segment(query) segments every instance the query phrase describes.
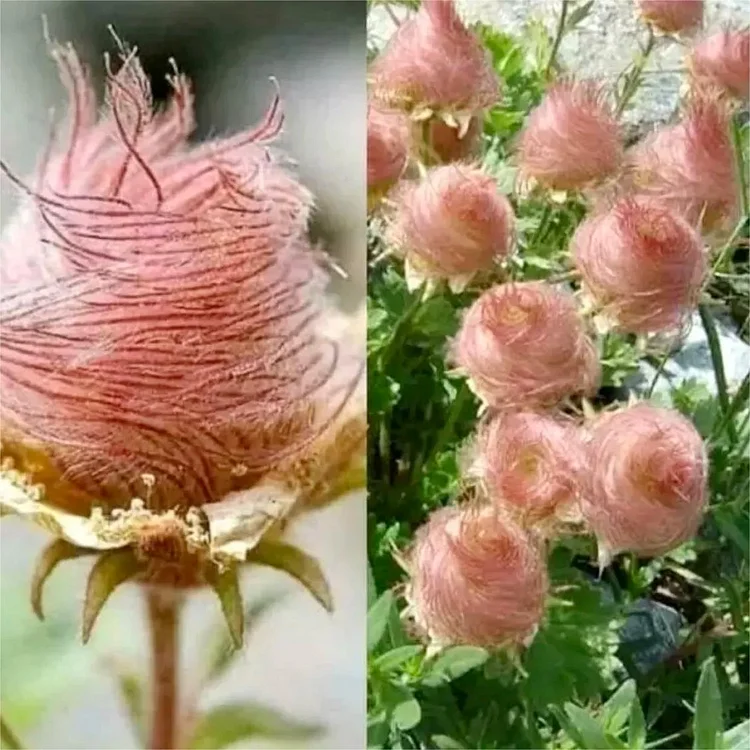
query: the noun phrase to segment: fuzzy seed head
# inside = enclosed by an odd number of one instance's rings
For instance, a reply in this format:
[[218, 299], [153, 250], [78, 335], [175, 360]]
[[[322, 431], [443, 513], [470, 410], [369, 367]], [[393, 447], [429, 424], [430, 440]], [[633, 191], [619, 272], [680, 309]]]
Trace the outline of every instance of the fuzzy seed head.
[[463, 25], [456, 12], [453, 0], [424, 0], [416, 14], [400, 26], [383, 52], [373, 63], [370, 70], [371, 90], [374, 98], [387, 106], [409, 111], [426, 109], [475, 112], [494, 105], [499, 98], [499, 83], [488, 54], [478, 39]]
[[408, 159], [410, 125], [407, 117], [398, 112], [381, 109], [371, 102], [368, 106], [367, 121], [367, 177], [368, 193], [384, 194], [399, 179], [404, 170]]
[[605, 316], [620, 330], [635, 333], [645, 333], [665, 331], [679, 327], [695, 308], [707, 270], [707, 262], [700, 236], [682, 217], [655, 203], [641, 198], [622, 198], [608, 210], [585, 220], [577, 229], [572, 241], [572, 253], [586, 289]]
[[611, 176], [619, 169], [623, 157], [620, 128], [612, 111], [605, 100], [600, 86], [595, 81], [567, 81], [555, 84], [546, 94], [539, 106], [532, 111], [520, 136], [517, 156], [522, 178], [534, 180], [544, 187], [555, 190], [576, 190]]
[[587, 475], [587, 485], [582, 504], [583, 515], [597, 537], [604, 559], [623, 551], [631, 551], [641, 555], [654, 556], [665, 554], [694, 535], [702, 519], [707, 497], [707, 457], [701, 437], [690, 422], [677, 412], [641, 403], [602, 417], [594, 427], [588, 448], [591, 470]]
[[490, 407], [497, 409], [549, 407], [574, 394], [593, 394], [598, 387], [600, 372], [595, 346], [587, 335], [571, 295], [541, 282], [523, 282], [497, 285], [480, 296], [468, 310], [454, 344], [453, 355], [456, 364], [465, 372], [476, 394]]
[[703, 0], [638, 0], [638, 6], [640, 13], [644, 20], [665, 34], [672, 34], [690, 31], [701, 25], [703, 18], [704, 4]]
[[747, 100], [750, 93], [750, 28], [737, 31], [724, 30], [710, 35], [695, 45], [688, 58], [688, 65], [693, 83], [695, 87], [717, 90], [738, 98]]
[[417, 627], [436, 645], [460, 644], [487, 647], [521, 644], [534, 634], [542, 617], [548, 585], [545, 563], [537, 545], [518, 525], [494, 512], [445, 508], [435, 513], [417, 533], [410, 558], [411, 576], [407, 594]]

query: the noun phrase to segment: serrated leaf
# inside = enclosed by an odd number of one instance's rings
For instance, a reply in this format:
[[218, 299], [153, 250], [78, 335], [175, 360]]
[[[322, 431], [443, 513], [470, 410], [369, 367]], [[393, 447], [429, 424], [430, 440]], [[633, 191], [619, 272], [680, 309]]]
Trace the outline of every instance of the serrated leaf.
[[211, 564], [205, 572], [207, 582], [216, 594], [219, 599], [221, 607], [235, 649], [241, 649], [244, 641], [244, 611], [242, 595], [240, 585], [238, 569], [233, 567], [221, 572]]
[[643, 750], [646, 745], [647, 733], [645, 717], [640, 702], [637, 697], [632, 701], [628, 731], [628, 745], [631, 750]]
[[605, 731], [617, 736], [631, 714], [632, 703], [636, 698], [636, 686], [634, 680], [630, 679], [621, 685], [618, 689], [607, 701], [602, 708], [602, 716]]
[[722, 718], [722, 702], [713, 658], [708, 658], [702, 666], [695, 698], [695, 713], [693, 719], [694, 750], [720, 750], [722, 746], [723, 723]]
[[287, 573], [301, 583], [328, 612], [332, 612], [334, 607], [332, 596], [328, 582], [317, 560], [297, 547], [288, 543], [264, 541], [258, 544], [248, 555], [247, 562], [265, 565]]
[[405, 731], [414, 728], [421, 720], [422, 713], [420, 703], [413, 697], [400, 703], [394, 708], [392, 716], [393, 723], [400, 729]]
[[750, 746], [750, 718], [726, 731], [723, 735], [723, 744], [724, 750], [743, 750]]
[[225, 705], [212, 709], [199, 718], [187, 746], [193, 750], [219, 750], [243, 740], [260, 736], [279, 740], [298, 741], [309, 740], [319, 735], [322, 730], [320, 725], [300, 721], [287, 716], [272, 708], [254, 703], [248, 702]]
[[447, 649], [439, 655], [431, 666], [424, 681], [426, 685], [430, 686], [454, 680], [469, 671], [485, 663], [489, 655], [487, 651], [481, 648], [472, 646], [456, 646]]
[[88, 578], [84, 604], [82, 627], [82, 636], [83, 644], [87, 643], [99, 614], [110, 597], [117, 588], [143, 571], [143, 564], [136, 559], [134, 551], [130, 547], [103, 553], [95, 563], [91, 570]]
[[423, 647], [418, 645], [406, 645], [390, 650], [373, 661], [373, 666], [376, 670], [386, 673], [394, 670], [399, 666], [423, 651]]
[[62, 539], [56, 539], [44, 549], [38, 558], [33, 572], [31, 586], [31, 605], [34, 612], [40, 620], [44, 620], [44, 616], [42, 604], [44, 584], [55, 569], [57, 565], [66, 560], [86, 555], [95, 554], [94, 550], [77, 547]]
[[393, 604], [393, 593], [388, 589], [370, 608], [367, 615], [367, 649], [368, 653], [372, 653], [384, 636]]
[[600, 723], [584, 709], [571, 703], [565, 703], [565, 711], [571, 723], [575, 728], [583, 743], [583, 748], [590, 750], [604, 750], [611, 746]]

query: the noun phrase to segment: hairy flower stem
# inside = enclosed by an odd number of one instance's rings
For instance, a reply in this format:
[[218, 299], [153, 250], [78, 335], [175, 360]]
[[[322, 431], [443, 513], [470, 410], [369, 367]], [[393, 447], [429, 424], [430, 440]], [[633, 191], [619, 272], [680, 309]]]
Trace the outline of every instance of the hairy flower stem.
[[146, 593], [149, 624], [151, 633], [152, 661], [152, 711], [149, 750], [173, 750], [177, 749], [178, 687], [177, 665], [178, 659], [178, 631], [181, 600], [178, 593], [165, 589], [150, 589]]

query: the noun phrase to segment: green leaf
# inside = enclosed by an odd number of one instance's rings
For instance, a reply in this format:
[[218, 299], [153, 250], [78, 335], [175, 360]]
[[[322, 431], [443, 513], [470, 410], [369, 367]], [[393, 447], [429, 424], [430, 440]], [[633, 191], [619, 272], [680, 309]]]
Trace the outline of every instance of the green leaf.
[[94, 550], [77, 547], [62, 539], [56, 539], [44, 549], [38, 558], [33, 573], [31, 587], [31, 603], [33, 611], [40, 620], [44, 620], [42, 601], [44, 584], [60, 562], [70, 559], [74, 559], [81, 556], [95, 554]]
[[584, 709], [570, 703], [565, 703], [565, 710], [570, 721], [577, 731], [583, 741], [583, 747], [589, 750], [603, 750], [611, 746], [600, 723]]
[[744, 750], [750, 746], [750, 718], [726, 731], [723, 735], [723, 746], [725, 750]]
[[390, 724], [383, 718], [379, 716], [374, 720], [368, 720], [367, 735], [367, 747], [370, 749], [380, 748], [384, 746], [388, 738], [390, 730]]
[[713, 658], [708, 658], [702, 666], [695, 698], [695, 713], [693, 719], [694, 750], [721, 750], [722, 744], [723, 723], [722, 718], [722, 702]]
[[301, 722], [285, 715], [274, 709], [251, 702], [219, 706], [209, 711], [199, 718], [188, 744], [190, 750], [218, 750], [238, 742], [259, 736], [263, 737], [289, 741], [304, 741], [312, 739], [319, 735], [323, 729], [320, 725]]
[[423, 651], [423, 647], [418, 645], [406, 645], [390, 650], [373, 661], [373, 667], [380, 672], [386, 673], [394, 670], [402, 664]]
[[367, 616], [367, 647], [368, 653], [372, 653], [378, 645], [384, 636], [393, 604], [393, 594], [389, 589], [381, 596], [369, 610]]
[[328, 582], [317, 560], [293, 545], [281, 542], [262, 541], [249, 553], [247, 558], [248, 562], [262, 564], [286, 572], [303, 585], [328, 612], [332, 612], [334, 607], [332, 596]]
[[446, 649], [439, 655], [431, 666], [424, 681], [426, 685], [431, 686], [454, 680], [471, 670], [484, 664], [487, 660], [489, 655], [487, 651], [481, 648], [472, 646], [457, 646]]
[[234, 567], [221, 572], [213, 565], [209, 565], [206, 570], [206, 580], [218, 597], [231, 639], [236, 649], [241, 649], [244, 641], [244, 611], [242, 595], [240, 585], [238, 569]]
[[419, 702], [413, 697], [400, 703], [394, 708], [392, 716], [393, 723], [402, 730], [406, 731], [416, 726], [421, 720], [421, 708]]
[[607, 701], [602, 708], [602, 716], [605, 731], [615, 735], [617, 735], [623, 727], [631, 714], [632, 703], [636, 698], [636, 688], [635, 681], [631, 679], [623, 683], [618, 689]]
[[445, 735], [433, 735], [431, 739], [436, 748], [440, 750], [466, 750], [464, 745], [452, 738]]
[[14, 732], [9, 727], [4, 718], [0, 717], [0, 738], [3, 747], [9, 750], [23, 750], [23, 746], [22, 744]]
[[368, 559], [367, 570], [367, 601], [368, 607], [372, 606], [377, 599], [377, 590], [371, 564]]
[[134, 732], [141, 745], [145, 747], [147, 743], [146, 708], [146, 697], [143, 683], [137, 675], [118, 664], [114, 664], [112, 669], [115, 673], [119, 690]]
[[569, 15], [566, 21], [564, 29], [566, 33], [573, 29], [589, 15], [594, 4], [594, 0], [587, 0], [589, 1], [574, 9]]
[[631, 707], [630, 719], [628, 729], [628, 745], [631, 750], [643, 750], [646, 745], [647, 734], [645, 717], [640, 702], [637, 697], [633, 701]]
[[88, 642], [94, 625], [99, 614], [113, 592], [123, 583], [134, 577], [143, 570], [143, 565], [136, 559], [134, 551], [130, 547], [103, 553], [98, 559], [90, 571], [85, 595], [82, 626], [82, 639], [84, 644]]

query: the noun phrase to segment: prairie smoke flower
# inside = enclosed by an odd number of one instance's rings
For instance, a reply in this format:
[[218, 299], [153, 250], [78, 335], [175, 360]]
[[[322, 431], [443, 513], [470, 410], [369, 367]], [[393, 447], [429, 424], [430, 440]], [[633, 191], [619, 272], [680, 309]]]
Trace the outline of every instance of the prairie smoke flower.
[[576, 425], [565, 423], [558, 418], [530, 411], [518, 411], [496, 416], [480, 429], [476, 449], [476, 470], [482, 478], [491, 501], [508, 512], [524, 527], [549, 526], [575, 518], [579, 493], [580, 473], [585, 468], [583, 443]]
[[696, 44], [689, 54], [688, 65], [693, 83], [698, 88], [707, 87], [723, 91], [741, 99], [747, 99], [750, 94], [750, 28], [738, 31], [720, 31], [709, 36]]
[[477, 168], [461, 165], [447, 165], [431, 169], [421, 182], [405, 184], [395, 198], [396, 210], [389, 232], [393, 246], [406, 258], [407, 278], [411, 286], [418, 286], [426, 279], [447, 279], [454, 289], [462, 289], [476, 273], [490, 269], [495, 262], [505, 257], [510, 252], [514, 215], [510, 203], [499, 191], [494, 179]]
[[582, 504], [583, 516], [598, 538], [602, 566], [606, 565], [615, 553], [631, 551], [641, 555], [654, 556], [666, 553], [694, 535], [701, 521], [707, 497], [707, 458], [701, 437], [690, 422], [677, 412], [642, 403], [602, 417], [594, 427], [588, 447], [590, 469]]
[[368, 105], [367, 122], [367, 174], [368, 202], [372, 209], [384, 194], [392, 187], [401, 176], [406, 166], [409, 149], [410, 126], [407, 118], [399, 112], [383, 110], [373, 103]]
[[523, 282], [497, 285], [480, 296], [467, 311], [453, 348], [453, 358], [461, 370], [465, 373], [474, 392], [488, 406], [498, 409], [553, 406], [568, 396], [579, 393], [592, 394], [598, 386], [600, 371], [595, 347], [587, 335], [571, 295], [541, 282]]
[[593, 299], [605, 320], [619, 330], [637, 333], [660, 332], [678, 327], [695, 307], [707, 269], [706, 255], [699, 234], [682, 218], [670, 210], [641, 198], [622, 198], [608, 210], [588, 218], [577, 228], [572, 241], [572, 252], [586, 291]]
[[482, 129], [482, 118], [476, 115], [468, 121], [465, 134], [460, 127], [455, 127], [438, 118], [430, 118], [425, 124], [420, 122], [414, 123], [412, 127], [412, 136], [413, 150], [421, 162], [426, 165], [445, 164], [469, 159], [477, 154], [480, 146]]
[[553, 190], [574, 190], [613, 175], [619, 169], [623, 152], [619, 125], [598, 84], [593, 81], [565, 81], [553, 85], [545, 95], [541, 103], [532, 111], [520, 136], [517, 156], [521, 178]]
[[662, 128], [629, 150], [626, 183], [630, 183], [634, 192], [652, 198], [685, 217], [693, 226], [700, 227], [705, 231], [721, 230], [737, 216], [739, 190], [730, 135], [730, 114], [728, 108], [719, 102], [700, 97], [691, 102], [681, 121], [672, 126]]
[[483, 510], [446, 508], [435, 513], [417, 533], [409, 558], [410, 578], [407, 590], [408, 609], [419, 631], [437, 648], [454, 644], [495, 647], [525, 644], [535, 633], [543, 614], [548, 584], [545, 564], [538, 544], [513, 522], [488, 509]]
[[638, 8], [643, 19], [660, 31], [666, 34], [672, 34], [690, 31], [701, 25], [703, 18], [704, 4], [703, 0], [638, 0]]
[[[26, 193], [25, 202], [0, 243], [2, 357], [0, 365], [3, 470], [0, 485], [3, 510], [29, 516], [59, 536], [40, 564], [37, 589], [60, 559], [97, 550], [109, 550], [92, 569], [92, 577], [119, 565], [118, 582], [128, 579], [178, 586], [210, 583], [225, 597], [238, 562], [287, 554], [265, 536], [302, 499], [293, 479], [271, 476], [272, 469], [315, 451], [321, 473], [318, 439], [336, 426], [359, 377], [360, 366], [341, 344], [322, 335], [320, 291], [325, 278], [305, 237], [311, 197], [284, 168], [269, 147], [283, 123], [278, 96], [258, 127], [190, 149], [186, 140], [193, 127], [193, 101], [188, 81], [176, 71], [169, 79], [174, 93], [165, 111], [154, 113], [148, 80], [136, 56], [119, 41], [121, 66], [115, 74], [107, 64], [105, 109], [100, 117], [89, 77], [71, 46], [51, 49], [68, 91], [70, 110], [66, 137], [55, 138], [30, 189], [11, 176]], [[241, 620], [233, 625], [235, 640], [241, 639]]]
[[475, 113], [495, 104], [499, 98], [499, 82], [494, 72], [489, 55], [475, 35], [465, 28], [456, 12], [453, 0], [424, 0], [416, 14], [400, 26], [387, 46], [370, 68], [371, 89], [374, 98], [385, 105], [414, 113], [426, 112]]

